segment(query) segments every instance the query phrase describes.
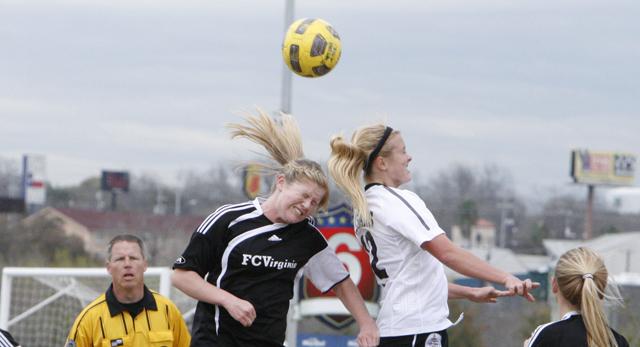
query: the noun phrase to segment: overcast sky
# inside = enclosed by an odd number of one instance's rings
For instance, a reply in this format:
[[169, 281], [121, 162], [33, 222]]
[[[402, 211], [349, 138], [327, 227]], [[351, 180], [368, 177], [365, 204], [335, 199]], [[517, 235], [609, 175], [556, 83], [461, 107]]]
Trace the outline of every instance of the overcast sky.
[[[461, 0], [424, 1], [306, 0], [295, 3], [295, 18], [318, 17], [330, 22], [343, 38], [342, 60], [332, 73], [318, 79], [293, 78], [292, 110], [302, 128], [307, 156], [323, 163], [329, 157], [328, 140], [337, 131], [349, 135], [358, 126], [382, 120], [402, 132], [413, 161], [411, 168], [422, 180], [457, 162], [477, 168], [486, 163], [497, 164], [511, 173], [520, 193], [569, 186], [569, 155], [572, 148], [640, 153], [640, 2], [636, 0], [503, 1]], [[222, 161], [252, 158], [246, 142], [230, 140], [222, 124], [239, 119], [233, 114], [259, 106], [270, 112], [280, 109], [281, 80], [284, 65], [280, 52], [284, 29], [285, 0], [58, 0], [0, 0], [0, 158], [18, 161], [24, 153], [45, 154], [48, 180], [55, 185], [69, 185], [99, 174], [101, 169], [128, 170], [135, 175], [150, 174], [174, 185], [181, 170], [203, 171]]]

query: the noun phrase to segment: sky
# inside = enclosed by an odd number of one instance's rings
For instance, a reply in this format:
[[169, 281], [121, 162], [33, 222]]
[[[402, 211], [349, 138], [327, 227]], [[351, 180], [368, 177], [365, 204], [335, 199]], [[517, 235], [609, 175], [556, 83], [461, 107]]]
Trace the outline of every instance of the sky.
[[[331, 23], [342, 38], [342, 56], [336, 68], [326, 76], [312, 79], [292, 76], [292, 112], [301, 127], [307, 157], [324, 163], [329, 157], [328, 139], [337, 132], [349, 136], [358, 127], [382, 121], [401, 131], [413, 160], [409, 168], [421, 181], [456, 164], [478, 167], [491, 163], [509, 172], [519, 193], [530, 194], [572, 187], [569, 172], [570, 151], [575, 148], [640, 153], [640, 2], [633, 0], [520, 0], [439, 0], [419, 1], [397, 0], [305, 0], [295, 2], [294, 18], [321, 18]], [[281, 109], [281, 85], [285, 68], [280, 51], [285, 29], [285, 0], [45, 0], [0, 0], [0, 159], [19, 161], [23, 153], [45, 155], [47, 180], [55, 186], [74, 185], [105, 170], [126, 170], [135, 175], [152, 175], [171, 185], [179, 184], [182, 171], [204, 171], [220, 163], [252, 159], [252, 146], [242, 141], [231, 141], [223, 124], [240, 120], [238, 113], [260, 108], [274, 113]]]

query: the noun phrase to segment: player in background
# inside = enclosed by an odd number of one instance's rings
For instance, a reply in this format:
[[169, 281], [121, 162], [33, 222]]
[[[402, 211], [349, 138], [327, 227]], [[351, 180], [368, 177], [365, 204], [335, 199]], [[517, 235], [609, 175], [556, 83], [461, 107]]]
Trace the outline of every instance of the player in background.
[[[566, 252], [559, 258], [552, 281], [552, 291], [557, 301], [561, 319], [540, 326], [535, 329], [530, 338], [525, 341], [524, 347], [550, 347], [573, 346], [604, 347], [629, 347], [628, 342], [624, 337], [609, 327], [607, 319], [603, 309], [603, 301], [608, 280], [608, 272], [601, 257], [589, 248], [579, 247]], [[614, 295], [608, 298], [617, 301], [621, 300], [614, 285], [612, 287]]]
[[[528, 279], [521, 280], [508, 273], [493, 267], [450, 241], [420, 197], [411, 191], [398, 188], [412, 179], [408, 167], [412, 157], [407, 153], [401, 133], [381, 124], [361, 128], [354, 132], [350, 144], [341, 136], [334, 136], [331, 141], [331, 156], [329, 160], [329, 172], [339, 187], [349, 198], [354, 209], [354, 222], [357, 237], [369, 254], [372, 268], [381, 287], [380, 309], [377, 320], [381, 335], [380, 346], [448, 346], [447, 328], [454, 324], [448, 319], [449, 312], [446, 299], [465, 298], [478, 302], [495, 302], [497, 297], [508, 295], [520, 295], [531, 301], [535, 301], [529, 291], [540, 285]], [[492, 287], [472, 288], [447, 283], [443, 264], [464, 275], [504, 285], [507, 291], [499, 291]], [[365, 187], [360, 182], [364, 177]]]
[[260, 198], [243, 203], [222, 206], [205, 219], [193, 234], [185, 251], [175, 262], [172, 284], [198, 301], [192, 331], [192, 346], [214, 346], [237, 347], [243, 346], [282, 347], [285, 341], [286, 318], [296, 276], [300, 269], [323, 293], [332, 290], [356, 319], [360, 329], [357, 341], [360, 346], [377, 346], [379, 337], [378, 329], [366, 310], [363, 299], [342, 263], [314, 224], [311, 217], [320, 207], [327, 208], [329, 190], [327, 177], [318, 163], [304, 158], [299, 128], [292, 116], [283, 114], [279, 123], [260, 110], [259, 115], [246, 117], [247, 124], [230, 124], [232, 137], [246, 138], [264, 147], [274, 161], [275, 178], [271, 193], [266, 199]]

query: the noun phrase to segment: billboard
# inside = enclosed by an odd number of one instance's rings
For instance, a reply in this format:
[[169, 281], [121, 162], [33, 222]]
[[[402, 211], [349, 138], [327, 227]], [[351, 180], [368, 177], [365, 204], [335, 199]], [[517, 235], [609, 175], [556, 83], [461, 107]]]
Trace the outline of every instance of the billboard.
[[243, 190], [245, 194], [249, 199], [253, 199], [257, 197], [261, 193], [262, 189], [262, 185], [261, 166], [254, 164], [248, 164], [243, 170]]
[[24, 199], [18, 198], [4, 197], [0, 196], [0, 213], [21, 213], [25, 212], [25, 204]]
[[130, 191], [129, 190], [129, 173], [125, 171], [109, 171], [103, 170], [101, 178], [101, 189], [107, 191], [111, 191], [118, 190], [126, 192]]
[[571, 176], [576, 183], [581, 183], [593, 185], [634, 185], [635, 168], [637, 160], [635, 154], [616, 152], [601, 152], [591, 151], [584, 149], [579, 149], [571, 151]]
[[45, 184], [46, 168], [45, 156], [39, 155], [27, 154], [29, 155], [23, 155], [23, 168], [22, 185], [23, 187], [22, 191], [25, 205], [43, 205], [46, 200], [46, 186]]

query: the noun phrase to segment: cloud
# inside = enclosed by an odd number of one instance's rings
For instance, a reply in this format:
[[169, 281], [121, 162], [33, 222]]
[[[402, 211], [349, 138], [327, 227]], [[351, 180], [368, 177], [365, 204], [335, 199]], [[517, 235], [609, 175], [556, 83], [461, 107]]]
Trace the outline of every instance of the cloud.
[[[318, 2], [295, 2], [295, 17], [320, 17], [334, 24], [343, 39], [343, 57], [334, 71], [318, 80], [293, 77], [292, 108], [301, 125], [308, 156], [321, 162], [327, 158], [329, 136], [341, 132], [348, 136], [356, 127], [382, 120], [401, 130], [415, 159], [412, 165], [426, 176], [453, 163], [495, 163], [513, 171], [518, 187], [566, 182], [568, 150], [577, 146], [603, 150], [635, 151], [640, 145], [634, 130], [640, 128], [637, 104], [640, 50], [636, 43], [640, 25], [637, 19], [638, 3], [630, 0], [598, 1], [433, 1], [330, 0]], [[139, 172], [157, 171], [170, 180], [178, 170], [206, 168], [228, 158], [252, 158], [251, 150], [261, 150], [242, 141], [230, 142], [222, 124], [236, 119], [233, 112], [259, 106], [270, 112], [279, 110], [283, 65], [280, 48], [284, 27], [284, 1], [153, 1], [5, 0], [0, 15], [0, 41], [4, 42], [0, 63], [0, 104], [2, 156], [31, 152], [47, 154], [51, 181], [72, 183], [69, 178], [82, 179], [81, 170], [92, 176], [102, 167], [124, 168]]]

